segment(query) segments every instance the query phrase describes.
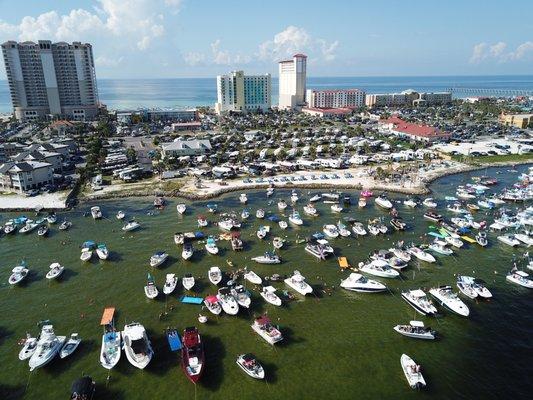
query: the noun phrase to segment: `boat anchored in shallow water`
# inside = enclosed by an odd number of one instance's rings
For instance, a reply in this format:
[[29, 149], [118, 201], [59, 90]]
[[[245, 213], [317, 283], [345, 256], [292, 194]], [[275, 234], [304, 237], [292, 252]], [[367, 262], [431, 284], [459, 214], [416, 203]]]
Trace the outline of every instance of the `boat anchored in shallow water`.
[[189, 327], [184, 330], [182, 337], [182, 358], [181, 363], [183, 371], [189, 380], [194, 383], [198, 382], [203, 373], [205, 364], [205, 355], [202, 341], [198, 329], [195, 327]]
[[144, 326], [139, 323], [134, 322], [123, 327], [122, 336], [124, 344], [124, 350], [127, 358], [130, 364], [140, 369], [144, 369], [148, 365], [152, 358], [154, 353], [147, 335]]
[[509, 280], [508, 281], [524, 287], [532, 289], [533, 287], [533, 279], [530, 278], [529, 274], [523, 271], [519, 270], [515, 270], [510, 272], [506, 275], [506, 280]]
[[104, 309], [100, 325], [104, 327], [104, 332], [102, 336], [102, 343], [100, 353], [100, 364], [106, 369], [111, 369], [119, 362], [121, 355], [121, 336], [120, 332], [117, 332], [114, 326], [114, 317], [115, 307], [109, 307]]
[[261, 264], [277, 264], [281, 263], [281, 261], [280, 257], [276, 254], [272, 252], [265, 252], [264, 255], [251, 258], [251, 260]]
[[414, 389], [419, 389], [425, 387], [426, 383], [424, 378], [421, 372], [421, 366], [417, 364], [406, 354], [402, 354], [400, 361], [402, 369], [410, 387]]
[[266, 341], [272, 345], [284, 339], [281, 333], [277, 328], [273, 326], [270, 320], [267, 316], [263, 315], [255, 319], [253, 324], [251, 326], [254, 331]]
[[410, 337], [412, 338], [430, 340], [434, 340], [436, 336], [436, 332], [429, 327], [425, 327], [424, 323], [422, 321], [418, 321], [410, 321], [409, 325], [396, 325], [393, 329], [398, 333], [404, 336]]
[[305, 283], [305, 278], [301, 275], [299, 271], [294, 271], [293, 275], [283, 281], [290, 287], [299, 293], [303, 295], [309, 294], [313, 292], [312, 288], [306, 281]]
[[341, 281], [340, 286], [345, 289], [352, 291], [370, 293], [387, 291], [387, 287], [381, 283], [374, 280], [368, 279], [362, 275], [357, 273], [351, 273], [348, 278]]
[[163, 292], [166, 296], [167, 295], [171, 294], [175, 289], [177, 285], [178, 279], [176, 275], [172, 273], [169, 274], [166, 274], [166, 278], [165, 283], [163, 287]]
[[273, 286], [265, 286], [267, 287], [263, 287], [261, 292], [260, 293], [264, 300], [269, 303], [276, 306], [280, 306], [282, 305], [282, 301], [280, 297], [275, 294], [276, 290]]
[[437, 310], [430, 300], [428, 298], [425, 292], [420, 289], [406, 291], [401, 293], [402, 298], [412, 307], [418, 312], [423, 315], [433, 315], [437, 313]]
[[253, 354], [249, 353], [243, 354], [238, 356], [236, 362], [239, 367], [249, 376], [255, 379], [264, 379], [265, 375], [264, 369]]
[[441, 304], [447, 308], [451, 311], [457, 314], [465, 317], [469, 316], [469, 309], [466, 305], [452, 290], [451, 286], [440, 286], [429, 290], [430, 294]]
[[43, 325], [36, 348], [29, 360], [30, 371], [43, 367], [51, 361], [60, 351], [66, 339], [66, 336], [56, 336], [52, 325]]

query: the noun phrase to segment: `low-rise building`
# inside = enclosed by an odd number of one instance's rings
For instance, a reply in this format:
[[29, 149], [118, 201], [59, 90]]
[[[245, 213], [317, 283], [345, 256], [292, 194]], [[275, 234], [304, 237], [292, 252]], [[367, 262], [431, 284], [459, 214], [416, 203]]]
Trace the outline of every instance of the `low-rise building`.
[[32, 150], [28, 150], [20, 153], [12, 157], [11, 160], [14, 162], [25, 162], [38, 161], [43, 163], [47, 163], [51, 165], [53, 169], [53, 171], [58, 173], [62, 172], [62, 168], [63, 158], [60, 153], [54, 152]]
[[22, 193], [32, 189], [36, 189], [49, 184], [53, 184], [54, 179], [53, 174], [53, 168], [51, 164], [45, 162], [33, 161], [25, 161], [21, 162], [11, 162], [5, 163], [0, 166], [0, 188], [3, 190], [13, 190]]
[[324, 118], [325, 117], [331, 117], [349, 115], [353, 113], [353, 108], [325, 108], [307, 107], [302, 108], [302, 112], [309, 115], [316, 116]]
[[361, 107], [365, 105], [365, 92], [359, 89], [322, 90], [308, 89], [306, 94], [307, 106], [310, 108], [346, 108], [350, 107], [355, 108]]
[[177, 139], [172, 142], [161, 145], [162, 153], [162, 158], [173, 157], [189, 156], [194, 155], [200, 155], [208, 153], [211, 151], [211, 145], [209, 140], [205, 139], [195, 139], [187, 140]]
[[505, 125], [510, 125], [515, 126], [522, 129], [527, 128], [531, 124], [533, 124], [533, 114], [501, 114], [499, 117], [499, 122]]
[[406, 122], [395, 115], [387, 119], [381, 120], [378, 124], [378, 130], [382, 133], [410, 139], [418, 141], [433, 142], [433, 141], [446, 140], [450, 139], [451, 133], [443, 132], [436, 128], [431, 126], [414, 124], [415, 123]]
[[436, 105], [447, 104], [452, 101], [452, 96], [451, 92], [417, 92], [410, 89], [400, 93], [378, 94], [366, 94], [365, 103], [367, 107], [386, 106], [392, 107], [392, 106], [423, 105]]
[[18, 143], [3, 143], [1, 144], [0, 145], [0, 163], [4, 163], [6, 162], [12, 157], [21, 152], [25, 150], [26, 146], [23, 145]]

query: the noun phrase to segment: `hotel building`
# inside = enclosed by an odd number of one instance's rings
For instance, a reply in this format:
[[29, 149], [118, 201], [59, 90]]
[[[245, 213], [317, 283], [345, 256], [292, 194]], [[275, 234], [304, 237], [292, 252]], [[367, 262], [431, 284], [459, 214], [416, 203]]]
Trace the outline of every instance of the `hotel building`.
[[350, 107], [357, 108], [365, 105], [365, 92], [358, 89], [330, 90], [318, 90], [308, 89], [306, 97], [308, 108], [341, 108]]
[[379, 106], [403, 106], [410, 105], [414, 106], [421, 105], [438, 105], [447, 104], [452, 101], [452, 96], [451, 92], [421, 93], [411, 90], [407, 90], [400, 93], [378, 94], [367, 94], [365, 102], [366, 106], [370, 107]]
[[271, 107], [271, 74], [259, 75], [245, 75], [243, 71], [234, 71], [227, 75], [221, 75], [217, 76], [217, 102], [215, 105], [215, 110], [218, 115], [228, 112], [247, 112], [268, 111]]
[[306, 68], [307, 56], [303, 54], [295, 54], [291, 60], [279, 61], [279, 109], [301, 109], [306, 104]]

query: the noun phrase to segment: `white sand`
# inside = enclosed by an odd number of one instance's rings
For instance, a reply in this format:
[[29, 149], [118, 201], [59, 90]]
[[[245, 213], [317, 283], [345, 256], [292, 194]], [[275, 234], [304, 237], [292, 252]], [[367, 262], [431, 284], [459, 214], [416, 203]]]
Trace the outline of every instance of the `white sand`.
[[16, 194], [0, 195], [0, 210], [7, 210], [22, 209], [33, 210], [37, 207], [41, 207], [47, 209], [62, 209], [66, 208], [65, 202], [69, 192], [57, 192], [53, 193], [49, 193], [31, 197], [27, 197], [23, 195]]

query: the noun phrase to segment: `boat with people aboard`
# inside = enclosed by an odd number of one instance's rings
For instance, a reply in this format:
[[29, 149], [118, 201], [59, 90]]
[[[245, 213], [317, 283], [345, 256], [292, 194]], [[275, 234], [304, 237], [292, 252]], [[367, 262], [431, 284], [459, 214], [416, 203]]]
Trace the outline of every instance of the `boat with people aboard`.
[[486, 299], [492, 297], [492, 294], [482, 281], [473, 277], [458, 275], [457, 278], [457, 286], [461, 293], [472, 299], [480, 297]]
[[239, 197], [239, 199], [240, 203], [245, 204], [249, 201], [248, 200], [246, 193], [241, 193]]
[[23, 361], [29, 359], [34, 353], [37, 347], [38, 342], [39, 338], [33, 337], [28, 333], [27, 332], [26, 337], [23, 341], [18, 343], [23, 346], [22, 347], [18, 354], [19, 360]]
[[20, 283], [26, 279], [29, 274], [29, 270], [26, 266], [26, 263], [23, 261], [21, 264], [13, 268], [10, 275], [8, 279], [8, 283], [11, 285], [16, 285]]
[[53, 360], [59, 353], [66, 339], [66, 336], [56, 336], [52, 325], [48, 324], [42, 326], [41, 332], [35, 349], [28, 362], [30, 371], [43, 367]]
[[205, 356], [203, 344], [201, 336], [197, 328], [195, 327], [188, 327], [183, 331], [182, 338], [181, 365], [186, 377], [193, 383], [197, 383], [200, 379], [203, 373], [205, 364]]
[[243, 240], [240, 238], [240, 234], [236, 232], [231, 235], [231, 242], [232, 250], [234, 251], [238, 251], [243, 250], [244, 246]]
[[419, 260], [431, 263], [437, 262], [434, 256], [423, 250], [419, 247], [415, 246], [410, 246], [407, 250], [411, 255], [415, 256]]
[[236, 315], [239, 310], [239, 305], [236, 300], [233, 296], [229, 287], [223, 287], [218, 289], [218, 292], [216, 296], [224, 312], [229, 315]]
[[442, 305], [451, 311], [459, 315], [467, 317], [470, 313], [470, 311], [466, 304], [453, 292], [451, 286], [438, 286], [440, 287], [431, 288], [429, 291], [432, 296]]
[[436, 337], [436, 332], [429, 327], [425, 327], [424, 323], [421, 321], [414, 320], [409, 322], [409, 324], [401, 325], [396, 325], [393, 329], [398, 333], [404, 336], [419, 339], [430, 340], [434, 340]]
[[140, 226], [140, 225], [137, 221], [133, 220], [129, 220], [122, 228], [122, 230], [126, 232], [130, 232], [135, 230], [139, 228]]
[[392, 209], [393, 206], [391, 201], [384, 195], [379, 195], [374, 200], [376, 204], [377, 205], [382, 208], [387, 210]]
[[157, 252], [153, 254], [150, 258], [150, 267], [154, 268], [160, 266], [168, 259], [169, 255], [169, 254], [163, 251], [157, 251]]
[[232, 287], [230, 291], [232, 296], [234, 297], [240, 307], [249, 308], [251, 304], [251, 296], [249, 291], [242, 285], [237, 285], [233, 287]]
[[305, 214], [311, 216], [317, 216], [319, 215], [317, 210], [313, 204], [311, 203], [310, 203], [303, 207], [304, 211]]
[[366, 264], [362, 262], [359, 265], [359, 271], [372, 275], [385, 278], [395, 278], [399, 276], [399, 272], [389, 266], [389, 265], [385, 260], [381, 259], [376, 259]]
[[155, 281], [153, 277], [149, 272], [147, 278], [147, 283], [144, 287], [144, 291], [147, 298], [149, 299], [153, 299], [157, 297], [159, 293], [159, 291], [155, 283]]
[[122, 333], [123, 347], [126, 357], [132, 366], [143, 370], [150, 362], [154, 354], [151, 344], [144, 327], [141, 323], [133, 322], [132, 323], [125, 325]]
[[423, 217], [428, 220], [435, 222], [441, 222], [443, 218], [442, 215], [430, 210], [428, 210], [428, 211], [424, 213]]
[[518, 270], [511, 270], [506, 276], [506, 280], [508, 280], [508, 281], [527, 288], [533, 288], [533, 280], [529, 275], [529, 274], [524, 271]]
[[54, 262], [49, 266], [49, 270], [46, 275], [46, 279], [50, 280], [59, 278], [61, 276], [65, 269], [60, 263], [56, 262]]
[[216, 315], [220, 315], [221, 311], [222, 313], [222, 308], [219, 302], [217, 297], [213, 295], [210, 295], [205, 298], [203, 302], [205, 306], [212, 314]]
[[300, 271], [294, 270], [293, 275], [283, 280], [287, 285], [302, 295], [311, 294], [313, 291], [312, 287], [305, 281], [305, 277], [301, 275]]
[[264, 300], [269, 303], [276, 306], [280, 306], [282, 305], [282, 301], [280, 297], [275, 294], [276, 290], [277, 289], [272, 286], [267, 286], [263, 287], [260, 293]]
[[181, 256], [184, 260], [188, 260], [191, 259], [194, 253], [194, 248], [191, 242], [187, 240], [188, 241], [184, 241], [182, 249]]
[[165, 204], [166, 204], [166, 200], [161, 196], [156, 196], [153, 202], [154, 207], [160, 209], [164, 208]]
[[347, 290], [358, 292], [371, 293], [382, 292], [388, 289], [387, 287], [381, 283], [374, 280], [369, 279], [362, 275], [357, 273], [351, 272], [349, 277], [341, 281], [340, 286]]
[[256, 233], [256, 236], [260, 239], [264, 239], [270, 231], [270, 227], [261, 225], [258, 229]]
[[402, 369], [410, 387], [414, 389], [420, 389], [425, 387], [426, 383], [424, 378], [421, 372], [421, 366], [415, 363], [414, 360], [407, 355], [406, 354], [402, 354], [400, 361]]
[[69, 356], [73, 353], [75, 352], [81, 342], [81, 338], [79, 337], [78, 333], [72, 333], [71, 335], [66, 341], [62, 347], [59, 353], [60, 358], [63, 359]]
[[166, 296], [170, 294], [176, 289], [178, 281], [178, 277], [174, 274], [172, 273], [168, 273], [170, 274], [166, 274], [165, 283], [163, 287], [163, 292]]
[[263, 255], [254, 257], [251, 258], [251, 260], [261, 264], [277, 264], [281, 263], [281, 259], [278, 255], [273, 252], [266, 251]]
[[431, 301], [423, 290], [419, 289], [404, 291], [401, 294], [402, 298], [412, 307], [418, 312], [423, 315], [435, 315], [437, 312], [437, 310]]
[[283, 246], [285, 241], [284, 240], [284, 239], [278, 236], [273, 238], [273, 247], [276, 249], [281, 249]]
[[437, 208], [437, 203], [434, 199], [430, 197], [423, 200], [422, 203], [425, 207], [430, 208]]
[[261, 208], [256, 211], [256, 218], [261, 219], [263, 219], [265, 216], [265, 210]]
[[199, 228], [206, 227], [207, 227], [209, 223], [205, 216], [200, 215], [197, 219], [197, 224]]
[[405, 200], [404, 199], [403, 204], [406, 206], [410, 208], [414, 208], [417, 207], [418, 203], [413, 199], [411, 198], [409, 198]]
[[293, 211], [289, 216], [289, 220], [292, 224], [300, 226], [303, 225], [303, 221], [298, 212], [299, 211], [294, 210]]
[[195, 279], [193, 275], [191, 273], [187, 273], [183, 276], [182, 280], [182, 284], [185, 290], [190, 290], [194, 287], [195, 283]]
[[100, 324], [100, 325], [104, 327], [104, 332], [102, 336], [102, 341], [100, 353], [100, 364], [106, 369], [110, 370], [119, 362], [121, 355], [121, 336], [120, 332], [117, 332], [114, 325], [114, 319], [115, 307], [108, 307], [104, 309]]
[[206, 249], [208, 253], [215, 255], [218, 254], [219, 250], [217, 246], [215, 238], [213, 236], [209, 236], [205, 244], [205, 249]]
[[284, 200], [279, 200], [277, 204], [278, 208], [278, 209], [282, 211], [286, 209], [288, 205], [287, 204]]
[[272, 345], [284, 339], [279, 329], [274, 326], [271, 321], [266, 315], [263, 315], [255, 319], [254, 322], [251, 326], [254, 331], [266, 341]]
[[265, 375], [264, 369], [255, 356], [250, 353], [245, 354], [238, 355], [236, 362], [239, 367], [249, 376], [255, 379], [264, 379]]
[[507, 234], [503, 235], [497, 236], [497, 238], [499, 241], [512, 247], [515, 247], [520, 245], [520, 241], [516, 239], [514, 235], [512, 234]]
[[219, 266], [211, 266], [208, 272], [208, 278], [211, 283], [216, 286], [217, 285], [222, 281], [222, 272]]
[[475, 237], [476, 242], [481, 246], [485, 248], [488, 244], [487, 234], [484, 232], [478, 232]]
[[336, 225], [332, 224], [327, 224], [323, 226], [323, 231], [326, 236], [330, 238], [337, 238], [339, 235], [338, 229], [337, 229]]
[[250, 271], [245, 272], [243, 276], [244, 278], [245, 279], [254, 284], [258, 285], [262, 284], [262, 280], [254, 271], [248, 270]]
[[92, 217], [94, 220], [101, 219], [102, 217], [102, 212], [99, 206], [94, 206], [90, 208], [90, 212]]

